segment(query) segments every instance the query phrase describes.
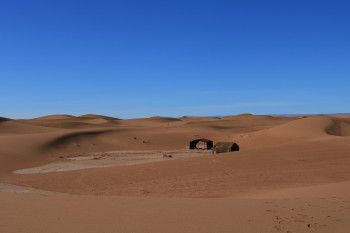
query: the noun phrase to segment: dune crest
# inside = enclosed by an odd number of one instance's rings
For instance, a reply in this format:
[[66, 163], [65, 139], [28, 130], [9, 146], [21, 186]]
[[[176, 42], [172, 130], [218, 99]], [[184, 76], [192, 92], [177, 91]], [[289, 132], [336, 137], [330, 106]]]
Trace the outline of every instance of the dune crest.
[[82, 115], [77, 118], [81, 118], [96, 119], [112, 120], [122, 120], [119, 118], [111, 117], [107, 116], [92, 114], [84, 114], [86, 115]]
[[32, 120], [56, 120], [65, 119], [74, 118], [75, 116], [64, 114], [57, 114], [53, 115], [49, 115], [41, 117], [35, 118]]

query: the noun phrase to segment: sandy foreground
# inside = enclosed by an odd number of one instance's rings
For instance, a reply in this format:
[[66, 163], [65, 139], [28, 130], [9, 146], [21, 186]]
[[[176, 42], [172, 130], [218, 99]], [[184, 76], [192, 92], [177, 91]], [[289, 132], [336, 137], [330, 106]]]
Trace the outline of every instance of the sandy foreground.
[[[95, 115], [88, 115], [77, 117], [66, 115], [56, 115], [28, 120], [15, 120], [0, 118], [0, 232], [243, 232], [296, 232], [350, 233], [350, 119], [348, 115], [335, 116], [277, 117], [246, 115], [230, 116], [222, 118], [206, 117], [163, 118], [159, 117], [125, 120]], [[235, 141], [240, 145], [241, 151], [214, 155], [204, 151], [191, 151], [187, 149], [189, 141], [198, 138], [207, 138], [215, 141]], [[172, 158], [164, 157], [163, 154], [171, 154]]]

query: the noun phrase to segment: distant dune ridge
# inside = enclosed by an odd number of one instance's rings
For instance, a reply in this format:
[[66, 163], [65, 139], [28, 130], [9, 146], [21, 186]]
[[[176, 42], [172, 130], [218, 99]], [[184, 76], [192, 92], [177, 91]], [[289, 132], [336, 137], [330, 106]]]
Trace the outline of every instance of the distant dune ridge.
[[3, 117], [0, 117], [0, 122], [8, 121], [11, 120], [11, 119]]
[[58, 114], [54, 115], [50, 115], [36, 118], [33, 119], [36, 120], [56, 120], [65, 119], [74, 118], [74, 116], [65, 114]]
[[[170, 217], [187, 216], [182, 223], [189, 228], [194, 227], [195, 232], [229, 232], [239, 226], [240, 232], [260, 232], [256, 224], [250, 224], [251, 218], [265, 228], [264, 232], [307, 232], [311, 229], [320, 233], [335, 232], [348, 233], [343, 229], [348, 229], [349, 225], [344, 219], [350, 217], [350, 197], [348, 193], [350, 178], [350, 115], [345, 114], [333, 116], [320, 115], [316, 116], [296, 116], [292, 117], [243, 114], [223, 117], [183, 117], [179, 118], [157, 117], [122, 120], [117, 118], [90, 114], [82, 116], [53, 115], [30, 119], [13, 120], [0, 117], [0, 189], [25, 190], [34, 194], [28, 196], [0, 194], [0, 200], [7, 204], [2, 206], [4, 212], [0, 211], [0, 217], [6, 220], [7, 225], [0, 226], [0, 231], [16, 229], [23, 232], [17, 222], [28, 218], [34, 221], [26, 226], [33, 230], [39, 223], [30, 217], [27, 210], [37, 209], [42, 201], [59, 212], [37, 212], [39, 217], [53, 223], [43, 227], [42, 232], [49, 232], [61, 227], [55, 225], [54, 220], [61, 216], [61, 206], [72, 206], [66, 203], [75, 203], [75, 208], [69, 211], [83, 217], [80, 221], [87, 221], [89, 227], [76, 227], [74, 232], [94, 232], [97, 228], [90, 220], [98, 215], [105, 216], [106, 211], [113, 216], [119, 214], [119, 218], [128, 217], [120, 222], [125, 229], [121, 232], [144, 232], [142, 228], [148, 226], [156, 232], [166, 232], [168, 226], [173, 226], [173, 232], [184, 232], [184, 228], [177, 228]], [[88, 155], [97, 154], [96, 161], [102, 161], [105, 153], [111, 151], [158, 151], [160, 155], [164, 151], [186, 151], [190, 140], [207, 137], [215, 142], [234, 141], [240, 146], [240, 151], [214, 155], [207, 153], [200, 156], [184, 158], [170, 158], [162, 161], [133, 165], [101, 167], [69, 171], [29, 174], [13, 174], [16, 170], [38, 167], [49, 164], [67, 162], [71, 158], [83, 158]], [[137, 220], [134, 213], [138, 209], [141, 213], [162, 219], [163, 225], [149, 219], [148, 223], [140, 221], [140, 228], [130, 228], [130, 219]], [[106, 226], [106, 232], [116, 229], [112, 219], [97, 218], [98, 226]], [[31, 207], [23, 212], [15, 215], [7, 214], [13, 208], [18, 208], [18, 202]], [[191, 213], [209, 219], [206, 228], [204, 222], [185, 213]], [[56, 192], [61, 193], [87, 195], [83, 196], [67, 195], [66, 197], [56, 196]], [[232, 215], [241, 222], [232, 225]], [[160, 203], [168, 208], [154, 210]], [[95, 210], [88, 216], [86, 206]], [[62, 227], [70, 225], [64, 217]], [[192, 210], [182, 211], [187, 205], [191, 205]], [[118, 209], [125, 205], [125, 208], [121, 214]], [[39, 193], [45, 193], [48, 197], [43, 198]], [[187, 200], [183, 198], [192, 198], [191, 204]], [[209, 213], [206, 205], [212, 206]]]
[[288, 117], [299, 116], [312, 116], [323, 115], [332, 116], [345, 115], [349, 116], [350, 114], [350, 113], [320, 113], [318, 114], [270, 114], [270, 116], [284, 116]]
[[90, 114], [87, 114], [79, 116], [79, 118], [83, 118], [98, 119], [113, 120], [121, 120], [118, 118], [111, 117], [100, 115]]

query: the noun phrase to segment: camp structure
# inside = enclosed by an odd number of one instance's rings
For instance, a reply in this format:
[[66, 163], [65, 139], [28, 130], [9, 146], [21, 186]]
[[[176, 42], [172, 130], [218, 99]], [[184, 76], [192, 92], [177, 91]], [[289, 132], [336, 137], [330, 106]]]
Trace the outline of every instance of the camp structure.
[[212, 152], [213, 154], [229, 152], [234, 151], [239, 151], [239, 145], [234, 142], [217, 142], [214, 146]]
[[189, 148], [192, 149], [200, 149], [209, 150], [213, 148], [213, 141], [206, 139], [195, 139], [197, 140], [190, 141], [190, 143]]

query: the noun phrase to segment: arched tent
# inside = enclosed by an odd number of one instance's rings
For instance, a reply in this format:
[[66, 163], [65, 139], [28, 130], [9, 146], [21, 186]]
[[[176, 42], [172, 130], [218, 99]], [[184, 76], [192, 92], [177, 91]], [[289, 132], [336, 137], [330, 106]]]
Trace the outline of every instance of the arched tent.
[[234, 142], [217, 142], [214, 147], [212, 152], [213, 154], [229, 152], [234, 151], [239, 151], [239, 145]]
[[195, 149], [197, 148], [197, 144], [200, 142], [202, 142], [206, 143], [206, 149], [208, 149], [208, 150], [213, 148], [213, 141], [206, 139], [198, 139], [191, 141], [189, 147], [191, 149]]

